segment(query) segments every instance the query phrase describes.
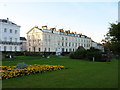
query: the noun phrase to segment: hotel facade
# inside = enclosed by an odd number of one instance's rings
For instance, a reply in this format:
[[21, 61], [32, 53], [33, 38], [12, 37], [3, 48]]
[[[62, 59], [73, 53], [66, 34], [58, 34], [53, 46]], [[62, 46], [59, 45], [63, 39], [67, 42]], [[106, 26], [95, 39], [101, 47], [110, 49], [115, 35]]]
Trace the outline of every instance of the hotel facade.
[[86, 49], [90, 49], [91, 45], [92, 45], [92, 41], [91, 38], [87, 37], [86, 35], [78, 34], [75, 32], [70, 32], [70, 30], [64, 31], [66, 30], [60, 29], [59, 28], [57, 32], [56, 28], [52, 28], [48, 29], [47, 26], [42, 26], [42, 28], [38, 28], [38, 26], [33, 27], [31, 30], [30, 29], [27, 33], [27, 51], [32, 52], [74, 52], [79, 46], [83, 46]]
[[21, 45], [20, 40], [20, 26], [10, 21], [9, 21], [8, 17], [7, 19], [0, 19], [0, 51], [20, 51], [20, 43]]

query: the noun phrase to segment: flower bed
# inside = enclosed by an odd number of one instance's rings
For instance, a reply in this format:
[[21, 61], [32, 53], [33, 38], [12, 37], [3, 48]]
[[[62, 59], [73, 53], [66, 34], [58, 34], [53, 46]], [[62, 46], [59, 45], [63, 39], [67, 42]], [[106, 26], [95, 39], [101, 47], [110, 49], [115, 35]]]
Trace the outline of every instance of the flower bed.
[[41, 65], [35, 64], [33, 65], [29, 65], [27, 68], [21, 69], [16, 68], [16, 66], [1, 66], [2, 69], [0, 71], [1, 75], [1, 79], [7, 79], [20, 76], [28, 75], [36, 73], [38, 73], [42, 72], [40, 73], [50, 71], [60, 70], [64, 69], [64, 66], [52, 65]]

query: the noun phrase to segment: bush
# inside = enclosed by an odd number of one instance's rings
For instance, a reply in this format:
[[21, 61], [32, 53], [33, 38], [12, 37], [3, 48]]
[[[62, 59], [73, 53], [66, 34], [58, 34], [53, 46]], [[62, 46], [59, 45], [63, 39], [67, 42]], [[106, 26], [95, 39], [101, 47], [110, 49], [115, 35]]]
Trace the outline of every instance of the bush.
[[102, 57], [101, 62], [110, 62], [110, 59], [108, 55], [106, 54], [102, 54]]
[[23, 69], [28, 67], [26, 63], [25, 65], [24, 61], [23, 63], [18, 63], [16, 66], [16, 68], [21, 69]]
[[5, 52], [6, 51], [2, 52], [2, 58], [14, 58], [15, 57], [15, 53], [13, 52], [9, 52], [11, 51]]
[[90, 52], [92, 51], [87, 51], [87, 56], [86, 54], [88, 60], [89, 59], [91, 62], [93, 59], [94, 56], [95, 61], [101, 61], [102, 57], [102, 56], [101, 52], [96, 51]]
[[75, 52], [70, 53], [70, 58], [77, 59], [82, 59], [86, 58], [86, 51], [83, 47], [79, 47]]
[[74, 52], [70, 53], [70, 58], [75, 59], [87, 59], [91, 61], [93, 60], [93, 56], [94, 58], [94, 60], [97, 61], [102, 61], [102, 53], [100, 52], [101, 51], [92, 47], [88, 50], [86, 50], [82, 47], [80, 47]]
[[86, 50], [80, 49], [76, 50], [76, 52], [74, 54], [75, 58], [78, 59], [82, 59], [86, 58]]
[[75, 57], [74, 52], [71, 52], [69, 55], [70, 58], [74, 59]]
[[90, 60], [91, 62], [93, 59], [94, 56], [95, 61], [101, 61], [102, 57], [102, 52], [101, 54], [100, 50], [96, 49], [92, 47], [88, 50], [87, 49], [87, 53], [86, 58]]

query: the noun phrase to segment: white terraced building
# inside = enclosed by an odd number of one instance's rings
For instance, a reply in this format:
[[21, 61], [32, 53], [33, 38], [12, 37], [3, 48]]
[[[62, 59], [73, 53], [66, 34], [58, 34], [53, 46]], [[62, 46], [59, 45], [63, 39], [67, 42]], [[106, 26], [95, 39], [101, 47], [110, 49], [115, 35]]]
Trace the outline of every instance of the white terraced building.
[[37, 27], [39, 26], [36, 26], [34, 27], [30, 30], [27, 33], [27, 51], [34, 52], [60, 52], [58, 51], [65, 52], [74, 52], [79, 46], [83, 46], [86, 49], [90, 49], [92, 41], [91, 38], [88, 37], [84, 35], [80, 34], [76, 34], [76, 32], [72, 32], [71, 34], [70, 30], [65, 31], [62, 29], [58, 29], [60, 30], [56, 31], [56, 28], [52, 28], [48, 29], [47, 26], [42, 26], [41, 30], [40, 28]]
[[9, 21], [8, 17], [7, 19], [0, 19], [0, 51], [20, 51], [20, 26], [10, 21]]
[[102, 44], [92, 41], [92, 47], [93, 47], [100, 50], [100, 51], [104, 52], [104, 46]]

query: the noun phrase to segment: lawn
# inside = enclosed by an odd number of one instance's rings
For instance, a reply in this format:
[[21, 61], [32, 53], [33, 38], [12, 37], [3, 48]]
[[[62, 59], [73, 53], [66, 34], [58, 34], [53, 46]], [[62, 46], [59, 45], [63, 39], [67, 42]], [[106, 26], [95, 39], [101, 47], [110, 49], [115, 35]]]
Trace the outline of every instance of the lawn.
[[28, 76], [19, 77], [13, 78], [7, 80], [3, 80], [2, 83], [2, 87], [5, 88], [118, 88], [118, 60], [114, 59], [109, 63], [105, 62], [93, 62], [82, 60], [77, 60], [73, 59], [56, 57], [57, 56], [52, 57], [48, 59], [43, 58], [39, 57], [27, 56], [18, 56], [20, 57], [16, 57], [16, 59], [3, 60], [2, 65], [3, 63], [3, 66], [15, 65], [18, 63], [23, 62], [29, 65], [35, 64], [39, 64], [44, 65], [42, 64], [55, 65], [62, 65], [68, 68], [68, 69], [61, 70], [48, 72], [43, 73], [39, 73]]

